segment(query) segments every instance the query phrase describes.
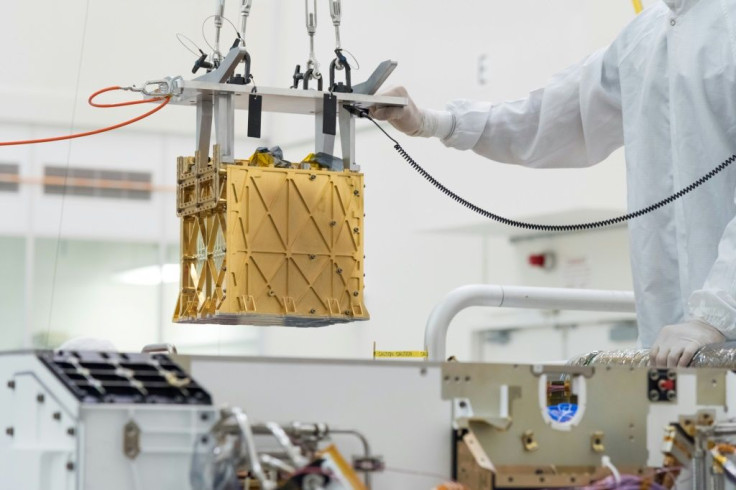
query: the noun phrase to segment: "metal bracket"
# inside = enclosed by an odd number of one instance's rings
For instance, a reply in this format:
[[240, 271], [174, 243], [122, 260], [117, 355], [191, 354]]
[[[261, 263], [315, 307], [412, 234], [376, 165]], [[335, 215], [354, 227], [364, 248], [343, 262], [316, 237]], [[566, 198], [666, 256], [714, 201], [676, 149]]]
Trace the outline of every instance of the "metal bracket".
[[216, 142], [220, 148], [220, 160], [224, 163], [234, 163], [234, 114], [233, 95], [230, 93], [220, 93], [215, 95], [214, 106], [214, 113], [216, 133]]
[[213, 113], [213, 102], [211, 96], [205, 95], [200, 95], [197, 100], [196, 123], [196, 137], [197, 145], [196, 149], [198, 157], [202, 159], [206, 162], [209, 157], [209, 150], [211, 137]]
[[387, 60], [381, 63], [374, 71], [366, 81], [353, 86], [353, 93], [372, 95], [379, 89], [388, 78], [397, 66], [397, 61]]
[[356, 172], [360, 171], [360, 167], [355, 163], [355, 120], [350, 112], [341, 106], [338, 114], [340, 132], [341, 144], [344, 169]]
[[232, 77], [239, 63], [240, 63], [245, 59], [247, 52], [245, 48], [241, 46], [237, 46], [232, 48], [221, 62], [218, 68], [206, 74], [194, 79], [194, 81], [207, 82], [224, 83]]

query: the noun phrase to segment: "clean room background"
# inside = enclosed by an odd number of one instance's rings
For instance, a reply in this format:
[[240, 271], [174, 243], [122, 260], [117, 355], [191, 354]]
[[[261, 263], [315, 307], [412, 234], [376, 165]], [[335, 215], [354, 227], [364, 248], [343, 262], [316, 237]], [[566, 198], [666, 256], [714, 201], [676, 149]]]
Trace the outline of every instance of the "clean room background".
[[[388, 141], [365, 121], [358, 121], [357, 158], [366, 176], [366, 299], [371, 321], [310, 330], [235, 326], [175, 325], [170, 320], [177, 294], [178, 222], [175, 213], [176, 156], [193, 154], [195, 120], [192, 108], [171, 106], [146, 121], [112, 133], [72, 141], [0, 148], [0, 349], [52, 347], [79, 335], [108, 338], [122, 350], [136, 351], [147, 343], [170, 342], [186, 353], [256, 354], [274, 356], [371, 357], [374, 342], [382, 350], [420, 350], [427, 316], [444, 295], [460, 285], [478, 283], [617, 289], [631, 289], [626, 228], [558, 235], [521, 234], [484, 221], [437, 192], [399, 158]], [[343, 0], [342, 44], [361, 64], [352, 79], [362, 82], [384, 58], [400, 62], [387, 85], [404, 84], [419, 105], [439, 109], [454, 97], [496, 101], [519, 98], [544, 84], [551, 75], [609, 43], [635, 15], [631, 0], [537, 0], [491, 1]], [[0, 141], [17, 140], [98, 128], [140, 113], [140, 108], [107, 110], [90, 108], [85, 101], [94, 90], [112, 85], [129, 85], [168, 75], [189, 76], [195, 57], [178, 43], [176, 33], [186, 34], [205, 50], [201, 21], [214, 12], [213, 0], [68, 0], [0, 3], [0, 45], [5, 46], [0, 85]], [[399, 136], [406, 149], [435, 176], [462, 195], [504, 216], [570, 223], [620, 213], [625, 209], [625, 169], [621, 150], [594, 168], [578, 170], [533, 170], [492, 163], [472, 153], [448, 149], [437, 141]], [[475, 309], [458, 315], [449, 333], [448, 352], [463, 360], [538, 361], [561, 359], [589, 350], [634, 347], [636, 324], [632, 316]], [[247, 36], [257, 84], [288, 87], [297, 62], [303, 66], [309, 53], [302, 0], [254, 0]], [[261, 141], [245, 138], [245, 114], [238, 114], [237, 156], [245, 159], [258, 146], [281, 145], [288, 159], [299, 159], [311, 152], [313, 121], [301, 116], [266, 117]], [[149, 191], [115, 191], [93, 188], [63, 190], [42, 180], [68, 167], [70, 175], [103, 180], [116, 179], [150, 183]], [[331, 60], [334, 37], [326, 2], [319, 0], [317, 52], [325, 73]], [[549, 271], [529, 266], [528, 257], [540, 253], [553, 254], [556, 262]], [[238, 24], [237, 1], [229, 0], [226, 14]], [[224, 45], [232, 42], [232, 30], [223, 27]], [[203, 31], [213, 39], [211, 19]]]

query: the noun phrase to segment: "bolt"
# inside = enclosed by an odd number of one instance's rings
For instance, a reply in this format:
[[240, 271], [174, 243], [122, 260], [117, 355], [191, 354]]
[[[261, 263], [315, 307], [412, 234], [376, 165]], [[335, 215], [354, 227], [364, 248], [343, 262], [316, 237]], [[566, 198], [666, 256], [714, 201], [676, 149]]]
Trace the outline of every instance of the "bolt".
[[45, 398], [43, 394], [38, 394], [36, 398], [38, 403], [43, 403], [45, 400]]
[[359, 231], [359, 227], [358, 229], [357, 227], [353, 229], [354, 233], [357, 233], [355, 234], [359, 233], [360, 229]]
[[74, 436], [75, 434], [75, 429], [72, 427], [71, 427], [67, 429], [67, 434], [70, 436]]
[[466, 401], [460, 401], [459, 403], [459, 407], [464, 409], [465, 407], [466, 409], [467, 405]]
[[12, 380], [7, 382], [7, 387], [10, 389], [15, 389], [15, 381]]
[[355, 196], [359, 196], [359, 194], [360, 194], [358, 190], [355, 190], [354, 193]]
[[353, 294], [354, 297], [358, 297], [359, 296], [359, 292], [358, 291], [354, 291]]
[[655, 390], [651, 390], [649, 394], [649, 399], [652, 401], [658, 401], [659, 399], [659, 392]]
[[61, 412], [54, 412], [52, 416], [54, 420], [58, 420], [57, 421], [61, 420]]
[[7, 428], [6, 429], [6, 435], [13, 437], [14, 435], [14, 429], [13, 427], [9, 427]]
[[337, 224], [336, 221], [331, 221], [330, 224], [331, 227], [337, 226], [335, 225]]
[[310, 254], [309, 257], [310, 260], [314, 260], [316, 259], [316, 255]]
[[310, 309], [310, 314], [314, 314], [316, 313], [316, 309]]
[[200, 416], [200, 420], [203, 421], [207, 421], [209, 418], [209, 414], [207, 413], [201, 413]]
[[272, 297], [275, 296], [276, 293], [272, 290], [269, 290], [268, 295]]
[[309, 180], [312, 181], [316, 179], [316, 175], [310, 175]]
[[66, 467], [67, 470], [69, 471], [73, 471], [75, 467], [74, 463], [72, 462], [67, 462]]
[[344, 271], [340, 268], [337, 268], [336, 272], [338, 273], [336, 274], [340, 274]]
[[672, 390], [669, 390], [667, 393], [667, 399], [671, 401], [675, 400], [677, 396], [676, 392]]

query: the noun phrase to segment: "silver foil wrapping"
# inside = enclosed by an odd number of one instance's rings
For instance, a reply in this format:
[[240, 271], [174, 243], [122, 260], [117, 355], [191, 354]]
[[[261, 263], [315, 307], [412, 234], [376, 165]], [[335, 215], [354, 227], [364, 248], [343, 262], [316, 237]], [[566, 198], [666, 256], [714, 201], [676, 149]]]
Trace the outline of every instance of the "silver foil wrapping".
[[[649, 349], [630, 350], [596, 351], [579, 356], [569, 361], [571, 366], [612, 366], [649, 367]], [[701, 348], [694, 356], [688, 367], [736, 369], [736, 341], [730, 341], [725, 343], [708, 345]]]

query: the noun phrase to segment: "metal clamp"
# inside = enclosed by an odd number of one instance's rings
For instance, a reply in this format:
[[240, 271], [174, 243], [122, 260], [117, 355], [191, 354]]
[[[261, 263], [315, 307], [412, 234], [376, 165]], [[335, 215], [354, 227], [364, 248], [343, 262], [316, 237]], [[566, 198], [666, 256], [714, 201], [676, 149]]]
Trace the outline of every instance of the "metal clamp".
[[310, 10], [310, 0], [305, 0], [305, 10], [307, 31], [310, 39], [310, 50], [309, 59], [306, 66], [307, 69], [307, 73], [312, 72], [312, 76], [316, 79], [321, 79], [321, 74], [319, 70], [319, 64], [316, 58], [314, 46], [314, 41], [317, 25], [317, 0], [311, 0], [312, 4]]
[[330, 12], [334, 27], [335, 27], [336, 43], [336, 49], [341, 49], [340, 31], [341, 17], [342, 13], [341, 8], [341, 0], [330, 0]]
[[241, 30], [240, 35], [243, 45], [245, 45], [247, 20], [249, 16], [252, 5], [252, 0], [241, 0]]
[[[351, 68], [346, 58], [342, 53], [342, 49], [335, 49], [336, 58], [331, 62], [330, 69], [330, 92], [352, 93], [351, 74]], [[345, 82], [335, 82], [335, 71], [345, 69]]]
[[181, 80], [181, 77], [170, 78], [172, 77], [165, 77], [167, 78], [146, 81], [143, 85], [139, 86], [134, 85], [126, 87], [121, 87], [122, 90], [141, 93], [145, 96], [152, 97], [162, 97], [174, 95], [177, 80]]

